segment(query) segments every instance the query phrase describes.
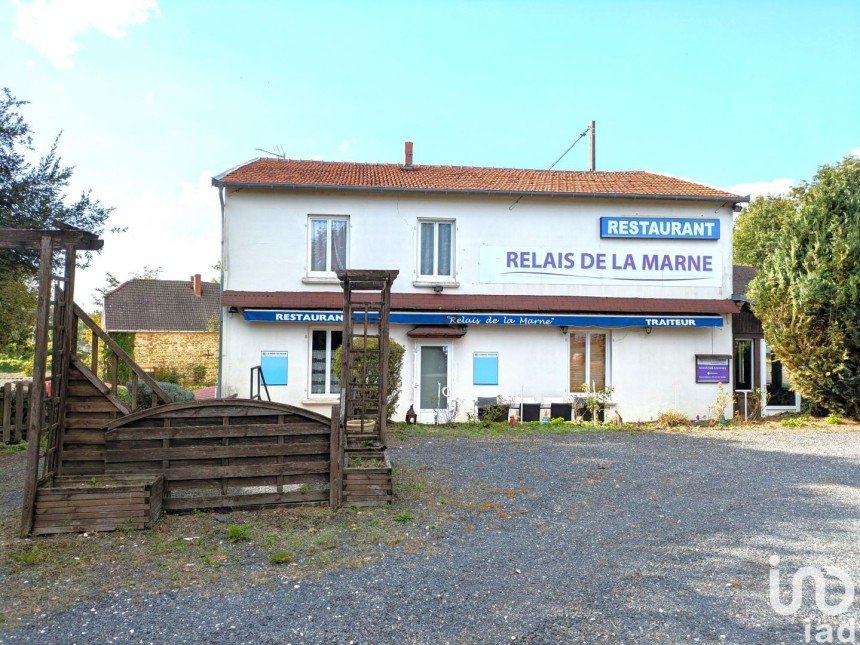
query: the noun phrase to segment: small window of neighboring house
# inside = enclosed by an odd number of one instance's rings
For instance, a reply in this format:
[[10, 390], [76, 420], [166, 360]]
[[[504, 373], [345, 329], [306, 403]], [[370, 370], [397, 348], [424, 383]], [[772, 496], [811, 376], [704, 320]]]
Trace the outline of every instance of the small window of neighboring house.
[[335, 271], [347, 268], [348, 240], [349, 221], [347, 217], [311, 216], [309, 220], [309, 274], [331, 276]]
[[340, 393], [340, 384], [333, 368], [335, 353], [342, 343], [342, 332], [333, 330], [311, 330], [311, 357], [310, 396], [333, 396]]
[[261, 370], [267, 386], [284, 386], [288, 385], [288, 352], [284, 351], [263, 351], [261, 354]]
[[421, 220], [419, 224], [419, 246], [418, 273], [420, 278], [453, 279], [455, 275], [455, 262], [454, 251], [455, 221], [437, 221]]

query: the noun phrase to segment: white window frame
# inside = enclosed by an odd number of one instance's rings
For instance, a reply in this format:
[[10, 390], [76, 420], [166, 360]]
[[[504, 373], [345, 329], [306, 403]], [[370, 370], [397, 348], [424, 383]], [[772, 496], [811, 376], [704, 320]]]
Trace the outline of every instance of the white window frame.
[[[591, 352], [591, 334], [601, 334], [605, 335], [605, 387], [611, 386], [612, 380], [611, 343], [612, 341], [611, 330], [595, 329], [580, 329], [570, 328], [568, 338], [575, 333], [586, 334], [585, 351], [585, 378], [589, 388], [591, 388], [591, 376], [590, 372]], [[572, 348], [572, 344], [568, 341], [567, 380], [570, 386], [570, 366]], [[570, 393], [573, 395], [583, 394], [582, 390], [577, 390]], [[576, 384], [578, 388], [582, 384]]]
[[[419, 218], [417, 229], [416, 262], [416, 276], [419, 281], [429, 282], [450, 283], [456, 282], [457, 269], [456, 256], [456, 242], [457, 232], [456, 219], [450, 218]], [[451, 274], [438, 274], [439, 258], [439, 243], [438, 224], [451, 224], [451, 247], [450, 251], [451, 265]], [[422, 224], [434, 224], [434, 249], [433, 262], [434, 272], [430, 274], [425, 274], [421, 272], [422, 230]]]
[[307, 393], [308, 399], [333, 399], [339, 397], [340, 392], [329, 392], [317, 393], [313, 392], [313, 332], [326, 332], [326, 369], [325, 388], [329, 391], [331, 384], [331, 379], [332, 359], [336, 350], [332, 350], [331, 343], [331, 332], [341, 332], [340, 328], [319, 328], [310, 328], [308, 335], [308, 367], [307, 374], [308, 380]]
[[[317, 278], [336, 279], [336, 275], [334, 271], [330, 270], [331, 264], [331, 221], [341, 221], [346, 222], [346, 239], [345, 268], [350, 267], [350, 250], [351, 232], [350, 219], [348, 215], [313, 214], [309, 214], [307, 220], [307, 242], [306, 273], [308, 277]], [[313, 220], [324, 220], [327, 222], [326, 227], [326, 261], [325, 265], [327, 269], [323, 271], [314, 271], [312, 262], [313, 244]]]
[[746, 341], [750, 343], [750, 355], [751, 360], [749, 380], [752, 386], [748, 389], [739, 389], [735, 388], [735, 392], [752, 392], [756, 389], [755, 376], [756, 352], [756, 346], [755, 339], [751, 337], [741, 336], [733, 338], [732, 344], [733, 346], [732, 359], [733, 363], [731, 372], [732, 374], [732, 386], [735, 387], [736, 383], [735, 372], [738, 368], [739, 362], [736, 351], [737, 341]]
[[[767, 416], [784, 412], [800, 412], [801, 398], [795, 389], [795, 404], [786, 406], [770, 405], [765, 402], [762, 409], [762, 415]], [[766, 393], [767, 387], [767, 353], [768, 345], [763, 338], [760, 343], [760, 386]]]

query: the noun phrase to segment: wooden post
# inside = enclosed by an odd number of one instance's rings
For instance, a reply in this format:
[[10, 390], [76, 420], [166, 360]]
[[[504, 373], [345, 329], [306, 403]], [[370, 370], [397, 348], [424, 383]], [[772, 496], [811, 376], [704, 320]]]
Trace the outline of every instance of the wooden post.
[[24, 423], [25, 417], [24, 413], [25, 403], [25, 394], [27, 390], [27, 384], [22, 381], [16, 382], [15, 395], [16, 400], [15, 409], [15, 423], [13, 427], [13, 436], [16, 441], [20, 441], [26, 437], [26, 433], [24, 429]]
[[48, 234], [41, 237], [38, 305], [35, 335], [33, 380], [30, 390], [30, 400], [27, 439], [27, 461], [20, 533], [25, 538], [31, 531], [36, 498], [39, 466], [39, 455], [44, 403], [46, 358], [50, 310], [50, 301], [52, 281], [51, 276], [53, 253], [52, 239]]
[[12, 391], [11, 383], [6, 382], [3, 387], [3, 404], [2, 427], [2, 441], [8, 443], [11, 439], [12, 435], [11, 430]]
[[596, 136], [595, 127], [596, 123], [593, 119], [590, 124], [590, 171], [595, 173], [596, 167]]
[[379, 421], [379, 433], [382, 443], [387, 445], [387, 424], [388, 376], [389, 350], [389, 327], [391, 278], [386, 280], [382, 295], [382, 301], [379, 316], [379, 338], [378, 342], [380, 366], [380, 387], [378, 395]]
[[340, 405], [333, 405], [331, 411], [330, 465], [330, 507], [334, 509], [338, 508], [342, 505], [343, 482], [343, 462], [344, 456], [341, 432], [342, 428], [340, 417]]

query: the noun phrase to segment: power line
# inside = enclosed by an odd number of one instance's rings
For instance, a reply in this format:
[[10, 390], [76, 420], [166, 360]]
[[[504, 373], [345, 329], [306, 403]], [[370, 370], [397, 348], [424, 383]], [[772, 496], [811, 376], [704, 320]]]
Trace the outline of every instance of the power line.
[[[591, 128], [590, 124], [569, 147], [546, 169], [548, 170], [552, 170], [572, 149], [575, 145], [587, 135]], [[508, 209], [511, 210], [520, 202], [523, 196], [519, 196], [515, 201]]]

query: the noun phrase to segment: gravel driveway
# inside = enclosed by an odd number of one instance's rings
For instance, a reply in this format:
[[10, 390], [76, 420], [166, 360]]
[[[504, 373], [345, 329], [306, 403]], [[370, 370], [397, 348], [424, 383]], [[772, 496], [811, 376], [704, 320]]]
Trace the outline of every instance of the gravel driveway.
[[444, 532], [431, 552], [410, 554], [394, 549], [367, 568], [342, 570], [317, 580], [262, 585], [221, 597], [179, 591], [147, 596], [122, 592], [10, 631], [0, 631], [0, 642], [354, 642], [373, 643], [518, 642], [801, 643], [805, 617], [837, 625], [860, 617], [860, 598], [842, 616], [824, 617], [813, 605], [809, 591], [797, 616], [779, 617], [768, 604], [769, 556], [780, 555], [783, 583], [800, 566], [836, 565], [846, 570], [860, 587], [860, 432], [818, 429], [626, 434], [614, 432], [514, 440], [414, 439], [391, 449], [392, 460], [428, 465], [478, 502]]

